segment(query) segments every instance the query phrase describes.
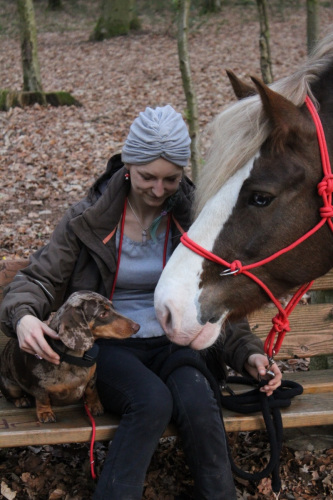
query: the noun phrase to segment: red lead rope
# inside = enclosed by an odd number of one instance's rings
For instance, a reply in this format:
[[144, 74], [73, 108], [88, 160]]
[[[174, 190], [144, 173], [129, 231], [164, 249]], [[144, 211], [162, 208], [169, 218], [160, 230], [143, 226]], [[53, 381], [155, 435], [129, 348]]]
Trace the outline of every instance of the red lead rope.
[[[90, 443], [90, 455], [91, 475], [93, 479], [97, 478], [94, 468], [94, 448], [96, 429], [96, 424], [94, 418], [91, 413], [85, 401], [84, 404], [85, 410], [90, 421], [92, 426], [92, 435]], [[125, 200], [121, 224], [119, 245], [118, 252], [117, 266], [114, 280], [113, 285], [110, 296], [110, 300], [112, 300], [116, 284], [120, 263], [121, 254], [122, 250], [122, 246], [124, 231], [125, 218], [126, 214], [127, 202], [127, 197]], [[171, 214], [169, 213], [168, 215], [166, 232], [165, 236], [162, 266], [165, 267], [167, 258], [167, 249], [169, 236], [170, 232], [171, 222]]]
[[[260, 261], [247, 265], [243, 265], [238, 259], [230, 263], [205, 249], [189, 238], [186, 232], [181, 236], [181, 242], [190, 249], [201, 256], [227, 268], [221, 272], [221, 276], [243, 274], [247, 276], [257, 283], [266, 293], [277, 308], [279, 312], [272, 320], [273, 326], [266, 339], [264, 347], [267, 355], [271, 358], [278, 353], [286, 333], [290, 328], [288, 317], [291, 313], [301, 298], [311, 286], [313, 281], [302, 285], [284, 309], [280, 302], [272, 293], [269, 289], [259, 278], [248, 270], [264, 265], [296, 247], [315, 233], [327, 222], [333, 233], [333, 223], [331, 219], [333, 216], [332, 195], [333, 189], [333, 177], [324, 133], [319, 116], [312, 102], [307, 95], [305, 102], [316, 126], [318, 141], [319, 145], [324, 176], [323, 180], [318, 185], [318, 193], [323, 198], [324, 206], [320, 208], [321, 221], [312, 229], [293, 243], [270, 256]], [[275, 343], [276, 334], [278, 337]]]
[[91, 475], [94, 480], [97, 478], [95, 471], [94, 464], [95, 463], [94, 458], [94, 448], [96, 429], [96, 424], [94, 419], [90, 411], [86, 402], [87, 401], [84, 401], [84, 405], [86, 413], [90, 420], [92, 427], [92, 436], [90, 442], [90, 461]]

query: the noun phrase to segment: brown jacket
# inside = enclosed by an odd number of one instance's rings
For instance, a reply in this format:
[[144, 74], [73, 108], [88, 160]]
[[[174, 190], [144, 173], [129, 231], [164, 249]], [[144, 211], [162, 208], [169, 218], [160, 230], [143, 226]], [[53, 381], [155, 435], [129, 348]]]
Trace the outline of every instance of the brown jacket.
[[[115, 274], [117, 259], [115, 238], [117, 227], [123, 212], [124, 202], [129, 192], [130, 182], [125, 180], [125, 171], [118, 154], [110, 159], [106, 172], [96, 182], [90, 190], [86, 198], [71, 207], [54, 230], [49, 243], [31, 256], [29, 265], [17, 274], [12, 283], [6, 288], [0, 310], [0, 328], [7, 336], [15, 336], [16, 326], [19, 319], [28, 313], [46, 321], [52, 311], [57, 310], [72, 292], [89, 289], [109, 298]], [[230, 366], [240, 371], [247, 357], [252, 353], [262, 351], [261, 343], [250, 331], [246, 321], [226, 327], [226, 348], [222, 348], [224, 358]], [[178, 225], [186, 232], [191, 224], [191, 210], [194, 185], [185, 177], [181, 184], [177, 198], [172, 210], [172, 222], [171, 226], [173, 249], [178, 245], [181, 235]]]

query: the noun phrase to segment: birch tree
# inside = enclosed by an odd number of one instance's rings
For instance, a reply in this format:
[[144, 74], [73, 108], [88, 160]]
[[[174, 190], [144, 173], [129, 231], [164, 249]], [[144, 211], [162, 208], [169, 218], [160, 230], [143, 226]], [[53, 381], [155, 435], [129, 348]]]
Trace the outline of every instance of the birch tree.
[[191, 138], [191, 154], [192, 176], [193, 181], [196, 182], [201, 166], [202, 161], [200, 151], [200, 138], [198, 120], [198, 107], [196, 94], [192, 79], [188, 46], [189, 16], [190, 4], [190, 0], [179, 0], [178, 5], [178, 51], [180, 68], [182, 79], [183, 87], [187, 104], [187, 120], [189, 127], [189, 134]]

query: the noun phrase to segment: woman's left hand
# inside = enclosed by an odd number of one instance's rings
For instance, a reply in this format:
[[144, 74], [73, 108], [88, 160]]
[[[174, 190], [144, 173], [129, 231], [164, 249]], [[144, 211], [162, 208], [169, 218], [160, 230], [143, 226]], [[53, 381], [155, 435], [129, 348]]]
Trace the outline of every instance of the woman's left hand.
[[[260, 353], [250, 355], [244, 367], [245, 367], [246, 371], [256, 379], [259, 377], [262, 379], [266, 379], [267, 383], [262, 387], [260, 389], [261, 392], [265, 392], [267, 396], [272, 395], [273, 391], [278, 388], [281, 384], [282, 375], [279, 368], [276, 363], [269, 365], [268, 357]], [[273, 378], [268, 377], [266, 370], [268, 369], [275, 374]]]

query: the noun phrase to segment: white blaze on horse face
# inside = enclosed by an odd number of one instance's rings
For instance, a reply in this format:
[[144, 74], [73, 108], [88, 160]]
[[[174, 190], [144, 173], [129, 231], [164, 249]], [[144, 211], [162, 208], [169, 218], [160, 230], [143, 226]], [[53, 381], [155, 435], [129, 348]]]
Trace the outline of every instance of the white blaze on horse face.
[[[171, 257], [162, 274], [155, 291], [155, 307], [158, 319], [170, 340], [180, 345], [189, 345], [196, 349], [203, 349], [214, 343], [219, 335], [222, 325], [228, 314], [228, 310], [224, 311], [217, 322], [202, 324], [200, 320], [201, 316], [200, 305], [198, 301], [201, 291], [199, 287], [203, 258], [184, 246], [180, 244]], [[206, 204], [199, 216], [188, 231], [188, 236], [197, 243], [211, 252], [215, 241], [237, 202], [240, 190], [245, 180], [250, 174], [254, 161], [254, 157], [229, 179], [221, 189]]]

